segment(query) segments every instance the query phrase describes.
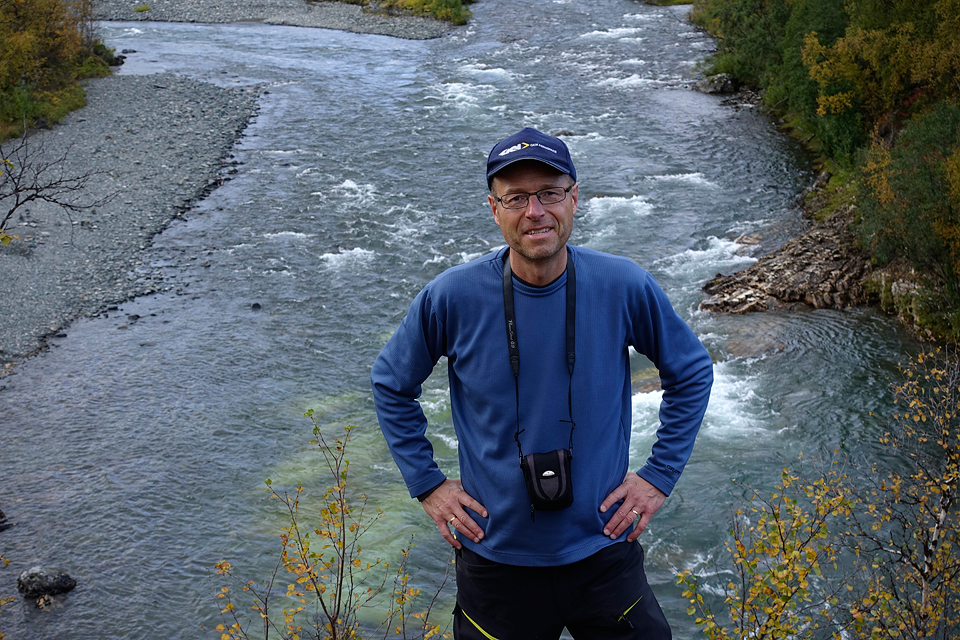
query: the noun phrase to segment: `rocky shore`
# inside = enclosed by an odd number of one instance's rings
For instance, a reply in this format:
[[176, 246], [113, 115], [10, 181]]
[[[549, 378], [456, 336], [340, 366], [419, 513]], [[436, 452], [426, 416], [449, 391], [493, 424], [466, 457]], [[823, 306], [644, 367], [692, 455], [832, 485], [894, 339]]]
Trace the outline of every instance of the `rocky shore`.
[[802, 303], [817, 308], [841, 308], [866, 303], [863, 281], [870, 271], [869, 260], [856, 246], [852, 234], [848, 231], [848, 219], [841, 211], [774, 251], [763, 256], [749, 268], [731, 275], [718, 275], [704, 286], [703, 290], [712, 297], [701, 303], [700, 309], [738, 313], [775, 309]]
[[[797, 237], [763, 256], [748, 268], [728, 275], [718, 274], [703, 286], [703, 291], [710, 296], [699, 304], [702, 310], [740, 314], [752, 312], [786, 310], [803, 307], [840, 309], [860, 305], [872, 305], [896, 316], [903, 327], [922, 339], [936, 338], [920, 318], [916, 304], [919, 294], [919, 279], [913, 268], [898, 261], [884, 268], [874, 268], [868, 255], [860, 249], [850, 228], [856, 212], [855, 206], [849, 205], [834, 211], [822, 221], [814, 221], [814, 212], [819, 212], [818, 195], [825, 187], [829, 176], [821, 175], [817, 182], [798, 197], [798, 206], [804, 209], [810, 226]], [[805, 203], [805, 197], [812, 194], [813, 198]]]
[[[895, 313], [903, 326], [920, 337], [932, 337], [930, 331], [923, 328], [914, 303], [918, 293], [918, 279], [914, 270], [898, 262], [882, 269], [874, 269], [869, 258], [858, 246], [850, 227], [856, 212], [855, 205], [846, 205], [837, 210], [825, 209], [831, 175], [824, 171], [796, 200], [810, 226], [796, 238], [760, 258], [748, 268], [732, 274], [717, 274], [703, 286], [703, 291], [710, 296], [699, 305], [702, 310], [739, 314], [802, 307], [840, 309], [860, 305], [876, 305], [888, 312]], [[761, 102], [759, 93], [740, 87], [726, 74], [701, 79], [693, 88], [704, 93], [727, 95], [723, 103], [738, 109], [743, 105], [758, 106]], [[814, 219], [824, 215], [825, 219], [818, 221]]]
[[[18, 210], [8, 231], [19, 238], [0, 249], [0, 376], [11, 371], [12, 364], [43, 349], [47, 338], [59, 334], [73, 319], [97, 314], [128, 299], [157, 291], [163, 283], [141, 256], [150, 239], [231, 174], [230, 150], [256, 111], [259, 89], [227, 89], [169, 74], [146, 76], [111, 76], [86, 83], [87, 105], [50, 130], [38, 132], [31, 140], [31, 149], [41, 149], [44, 161], [54, 162], [63, 157], [64, 175], [91, 175], [76, 202], [83, 205], [106, 199], [105, 203], [77, 214], [47, 203], [33, 203]], [[436, 38], [454, 27], [432, 19], [368, 14], [360, 6], [334, 2], [308, 4], [301, 0], [146, 0], [143, 4], [118, 0], [95, 0], [95, 14], [99, 20], [148, 20], [216, 23], [246, 21], [336, 29], [414, 39]]]

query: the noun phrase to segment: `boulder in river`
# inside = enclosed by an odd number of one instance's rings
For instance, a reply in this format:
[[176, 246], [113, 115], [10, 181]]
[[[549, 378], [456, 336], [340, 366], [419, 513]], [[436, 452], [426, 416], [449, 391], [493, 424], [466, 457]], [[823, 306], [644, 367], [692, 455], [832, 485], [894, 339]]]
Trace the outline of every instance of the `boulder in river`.
[[737, 92], [738, 88], [737, 80], [731, 75], [726, 73], [722, 73], [702, 78], [696, 83], [694, 87], [697, 91], [708, 94], [731, 94]]
[[56, 595], [68, 592], [76, 586], [77, 581], [65, 572], [59, 569], [55, 569], [38, 566], [34, 566], [24, 571], [19, 575], [17, 583], [18, 589], [26, 598], [40, 598], [44, 596]]

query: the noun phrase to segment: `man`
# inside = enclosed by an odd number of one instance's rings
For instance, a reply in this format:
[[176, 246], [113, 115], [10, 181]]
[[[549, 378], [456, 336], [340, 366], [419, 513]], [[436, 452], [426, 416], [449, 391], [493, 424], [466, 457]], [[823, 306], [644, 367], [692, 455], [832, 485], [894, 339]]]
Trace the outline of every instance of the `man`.
[[[568, 245], [579, 197], [575, 169], [565, 143], [528, 127], [498, 143], [488, 155], [489, 205], [508, 247], [442, 273], [422, 291], [372, 367], [372, 383], [380, 425], [409, 490], [457, 552], [457, 599], [453, 635], [460, 640], [558, 638], [565, 626], [577, 639], [669, 639], [671, 630], [644, 576], [642, 548], [635, 542], [673, 488], [690, 455], [707, 403], [712, 382], [711, 358], [650, 275], [630, 260]], [[649, 459], [638, 472], [627, 470], [631, 420], [630, 345], [659, 368], [663, 391], [657, 439]], [[446, 478], [434, 461], [425, 418], [416, 399], [439, 357], [447, 356], [453, 421], [459, 444], [460, 480]]]

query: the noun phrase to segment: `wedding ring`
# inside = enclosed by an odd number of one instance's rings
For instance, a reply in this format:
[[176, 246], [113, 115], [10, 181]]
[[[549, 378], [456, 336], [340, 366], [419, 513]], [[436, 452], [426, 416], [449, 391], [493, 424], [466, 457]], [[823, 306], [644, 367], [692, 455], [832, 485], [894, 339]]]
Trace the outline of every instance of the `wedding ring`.
[[632, 513], [633, 513], [638, 517], [640, 517], [640, 513], [632, 509], [631, 508]]
[[453, 524], [457, 519], [457, 518], [458, 517], [454, 516], [449, 520], [449, 524]]

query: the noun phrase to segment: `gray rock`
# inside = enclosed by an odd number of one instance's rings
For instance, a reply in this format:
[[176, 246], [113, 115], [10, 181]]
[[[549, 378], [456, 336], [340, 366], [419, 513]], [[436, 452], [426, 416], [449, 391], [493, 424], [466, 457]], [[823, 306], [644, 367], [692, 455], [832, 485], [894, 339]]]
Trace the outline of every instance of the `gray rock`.
[[17, 583], [18, 589], [26, 598], [37, 598], [65, 593], [76, 587], [77, 581], [65, 572], [59, 569], [55, 569], [35, 566], [24, 571], [19, 575]]
[[729, 74], [723, 73], [703, 78], [696, 83], [694, 88], [698, 91], [708, 94], [729, 94], [734, 93], [738, 90], [737, 81]]

